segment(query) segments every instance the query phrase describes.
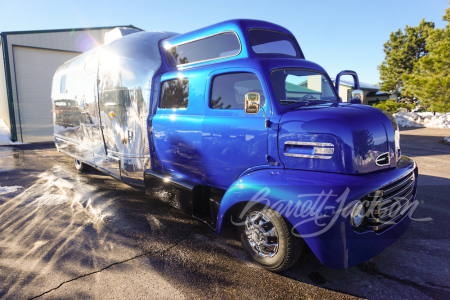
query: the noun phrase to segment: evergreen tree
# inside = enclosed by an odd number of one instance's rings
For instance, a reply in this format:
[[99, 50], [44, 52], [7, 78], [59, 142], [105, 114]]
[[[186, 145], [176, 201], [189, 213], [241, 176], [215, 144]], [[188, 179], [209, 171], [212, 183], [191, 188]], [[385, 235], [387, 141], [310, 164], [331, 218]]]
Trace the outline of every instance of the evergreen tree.
[[[443, 29], [430, 29], [428, 35], [426, 49], [427, 55], [420, 58], [415, 65], [412, 73], [407, 73], [403, 74], [402, 79], [405, 85], [404, 92], [413, 95], [423, 101], [423, 105], [428, 107], [430, 111], [446, 112], [450, 111], [450, 23]], [[450, 8], [448, 8], [443, 18], [446, 21], [450, 21]]]
[[434, 22], [427, 22], [423, 19], [417, 27], [406, 26], [403, 33], [401, 29], [391, 33], [390, 38], [384, 45], [385, 58], [381, 65], [377, 67], [380, 72], [381, 85], [381, 90], [391, 92], [397, 90], [402, 91], [403, 83], [402, 74], [411, 73], [416, 62], [422, 57], [427, 54], [426, 43], [426, 39], [430, 28], [434, 28]]

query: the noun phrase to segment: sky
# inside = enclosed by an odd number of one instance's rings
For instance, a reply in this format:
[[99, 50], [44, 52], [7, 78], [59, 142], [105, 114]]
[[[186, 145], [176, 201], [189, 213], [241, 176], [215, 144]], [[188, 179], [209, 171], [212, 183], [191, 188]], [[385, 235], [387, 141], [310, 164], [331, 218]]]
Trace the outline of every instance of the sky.
[[278, 24], [290, 30], [297, 39], [307, 59], [315, 62], [325, 68], [331, 77], [335, 77], [337, 73], [344, 69], [357, 71], [361, 82], [375, 84], [380, 81], [377, 67], [384, 59], [383, 45], [389, 38], [390, 33], [408, 25], [417, 26], [422, 19], [435, 22], [437, 28], [443, 28], [446, 24], [442, 19], [445, 9], [449, 7], [449, 0], [354, 0], [332, 1], [325, 0], [269, 1], [237, 0], [217, 1], [213, 0], [165, 1], [136, 1], [132, 0], [120, 1], [113, 0], [105, 1], [84, 0], [66, 1], [0, 0], [0, 31], [14, 31], [131, 25], [149, 31], [159, 30], [183, 33], [226, 20], [240, 18], [264, 20]]

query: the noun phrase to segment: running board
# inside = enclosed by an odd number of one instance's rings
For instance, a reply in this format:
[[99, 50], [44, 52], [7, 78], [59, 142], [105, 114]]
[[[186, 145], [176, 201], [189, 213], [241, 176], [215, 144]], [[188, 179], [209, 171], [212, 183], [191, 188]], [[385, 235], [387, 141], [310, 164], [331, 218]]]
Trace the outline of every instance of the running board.
[[221, 199], [225, 191], [210, 187], [201, 185], [191, 181], [165, 174], [158, 173], [147, 169], [144, 173], [144, 181], [146, 194], [157, 198], [161, 201], [166, 203], [177, 209], [182, 211], [207, 224], [211, 229], [215, 230], [216, 222]]
[[147, 169], [144, 173], [144, 181], [146, 194], [156, 197], [160, 200], [190, 215], [194, 215], [194, 207], [197, 199], [202, 199], [202, 186], [194, 183], [190, 181], [164, 174], [157, 173]]

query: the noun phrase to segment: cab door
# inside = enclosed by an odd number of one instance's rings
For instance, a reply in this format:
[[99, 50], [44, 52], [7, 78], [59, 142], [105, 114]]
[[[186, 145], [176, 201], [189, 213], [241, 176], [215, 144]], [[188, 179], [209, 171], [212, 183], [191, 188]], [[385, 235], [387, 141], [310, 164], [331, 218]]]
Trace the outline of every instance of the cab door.
[[266, 99], [267, 90], [261, 75], [255, 69], [227, 69], [214, 72], [208, 77], [206, 97], [205, 114], [202, 126], [202, 158], [206, 184], [221, 188], [227, 188], [247, 169], [257, 166], [267, 165], [268, 143], [268, 130], [265, 126], [265, 117], [262, 109], [256, 114], [246, 114], [244, 110], [245, 93], [256, 92], [260, 94], [260, 102], [267, 114], [270, 110], [269, 103]]
[[154, 148], [155, 156], [154, 169], [181, 178], [194, 182], [202, 183], [204, 177], [203, 164], [202, 134], [201, 129], [203, 118], [203, 105], [205, 85], [205, 77], [201, 75], [199, 70], [190, 70], [182, 72], [168, 72], [161, 77], [159, 102], [156, 108], [155, 114], [152, 118], [152, 138], [154, 142]]

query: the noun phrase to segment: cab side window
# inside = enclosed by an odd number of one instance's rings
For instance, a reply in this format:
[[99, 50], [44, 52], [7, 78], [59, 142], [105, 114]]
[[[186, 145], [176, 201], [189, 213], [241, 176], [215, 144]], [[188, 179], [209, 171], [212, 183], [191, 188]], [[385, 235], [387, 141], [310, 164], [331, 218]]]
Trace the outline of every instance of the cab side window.
[[260, 94], [260, 103], [263, 107], [265, 103], [265, 96], [260, 82], [257, 76], [251, 73], [233, 73], [229, 74], [225, 74], [216, 76], [213, 81], [212, 90], [210, 101], [210, 107], [214, 109], [244, 109], [245, 95], [250, 92], [256, 92]]
[[161, 94], [159, 108], [164, 109], [185, 109], [188, 107], [189, 95], [189, 80], [185, 78], [181, 78], [183, 79], [178, 79], [170, 80], [163, 82], [161, 88]]

